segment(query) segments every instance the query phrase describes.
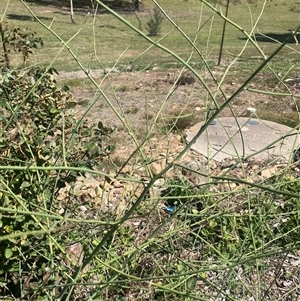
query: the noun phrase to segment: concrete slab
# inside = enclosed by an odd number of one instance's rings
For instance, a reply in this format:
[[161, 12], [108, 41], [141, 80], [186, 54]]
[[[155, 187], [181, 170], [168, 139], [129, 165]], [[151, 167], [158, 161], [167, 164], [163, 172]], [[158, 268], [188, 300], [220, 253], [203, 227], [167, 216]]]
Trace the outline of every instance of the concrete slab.
[[[258, 119], [253, 119], [242, 117], [236, 118], [232, 117], [217, 118], [210, 124], [206, 130], [196, 141], [191, 148], [209, 158], [220, 162], [226, 158], [237, 158], [246, 157], [250, 155], [255, 155], [252, 157], [267, 160], [279, 158], [288, 160], [293, 157], [293, 150], [299, 148], [300, 142], [299, 133], [291, 128], [274, 122]], [[204, 123], [203, 122], [195, 125], [186, 132], [186, 139], [188, 143], [194, 138]], [[274, 142], [279, 139], [275, 144]]]

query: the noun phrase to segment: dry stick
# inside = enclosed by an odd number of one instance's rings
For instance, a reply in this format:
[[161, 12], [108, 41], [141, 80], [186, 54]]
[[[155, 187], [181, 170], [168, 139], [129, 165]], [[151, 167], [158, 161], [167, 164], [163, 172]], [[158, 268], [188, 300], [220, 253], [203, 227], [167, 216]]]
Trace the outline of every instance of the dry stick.
[[138, 28], [141, 32], [142, 30], [142, 26], [141, 21], [136, 12], [135, 10], [134, 12], [136, 17], [139, 23]]
[[[221, 41], [220, 50], [218, 61], [218, 65], [220, 65], [221, 61], [222, 54], [223, 48], [224, 40], [226, 25], [227, 22], [225, 18], [224, 20], [223, 29], [222, 33], [222, 37]], [[228, 13], [229, 4], [230, 0], [227, 0], [227, 4], [226, 9], [225, 16], [227, 19]]]
[[73, 0], [70, 0], [70, 15], [72, 24], [75, 24], [74, 16], [73, 5]]
[[2, 26], [2, 22], [0, 22], [0, 29], [1, 35], [2, 45], [4, 53], [4, 55], [6, 63], [6, 67], [9, 67], [10, 64], [7, 52], [5, 40], [3, 28]]
[[297, 37], [297, 33], [299, 32], [292, 30], [293, 37], [295, 41], [295, 44], [298, 45], [299, 43]]
[[95, 10], [95, 4], [93, 0], [91, 0], [92, 12], [94, 16]]

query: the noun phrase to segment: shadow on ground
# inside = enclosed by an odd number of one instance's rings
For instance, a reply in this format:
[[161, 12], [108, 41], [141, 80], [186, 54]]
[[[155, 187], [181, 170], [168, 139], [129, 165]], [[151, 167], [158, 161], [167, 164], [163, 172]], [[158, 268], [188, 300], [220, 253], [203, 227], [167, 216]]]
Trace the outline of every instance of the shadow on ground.
[[[134, 10], [134, 8], [131, 0], [103, 0], [102, 2], [109, 7], [113, 9], [126, 10]], [[28, 0], [25, 2], [33, 3], [38, 5], [62, 7], [69, 7], [69, 1], [53, 0]], [[83, 0], [73, 0], [73, 3], [74, 9], [78, 8], [91, 9], [93, 5], [91, 1]]]
[[115, 26], [111, 25], [107, 24], [109, 25], [99, 25], [100, 28], [107, 28], [114, 29], [120, 31], [125, 31], [125, 30]]
[[[23, 21], [34, 21], [36, 20], [32, 17], [34, 16], [25, 15], [9, 14], [7, 16], [8, 19]], [[44, 21], [51, 20], [53, 19], [49, 17], [47, 17], [37, 16], [37, 18]]]
[[[295, 38], [291, 33], [292, 32], [289, 32], [281, 34], [277, 33], [269, 33], [259, 34], [255, 34], [252, 38], [259, 42], [282, 43], [287, 42], [285, 43], [290, 43], [294, 44], [296, 43], [296, 39]], [[300, 42], [300, 33], [297, 33], [296, 37], [299, 42]], [[245, 40], [248, 38], [244, 37], [242, 38], [239, 39]]]

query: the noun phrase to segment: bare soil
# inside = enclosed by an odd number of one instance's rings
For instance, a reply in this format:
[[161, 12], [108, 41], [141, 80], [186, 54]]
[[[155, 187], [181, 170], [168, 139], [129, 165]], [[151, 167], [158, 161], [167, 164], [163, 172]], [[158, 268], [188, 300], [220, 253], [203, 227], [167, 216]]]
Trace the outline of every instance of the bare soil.
[[[84, 116], [91, 123], [101, 121], [107, 126], [117, 125], [118, 131], [111, 137], [117, 148], [112, 155], [124, 161], [136, 148], [133, 140], [128, 133], [127, 126], [140, 142], [149, 135], [161, 141], [172, 140], [171, 136], [183, 135], [185, 129], [199, 122], [204, 120], [209, 111], [215, 109], [215, 104], [210, 101], [208, 94], [202, 83], [192, 75], [186, 73], [180, 77], [179, 71], [175, 70], [162, 71], [156, 70], [137, 72], [126, 72], [121, 73], [116, 70], [104, 75], [102, 70], [90, 72], [92, 77], [102, 90], [100, 91], [86, 80], [87, 75], [82, 71], [62, 73], [57, 77], [58, 81], [65, 81], [68, 85], [68, 79], [82, 79], [82, 84], [70, 88], [74, 96], [75, 110], [79, 117]], [[233, 102], [231, 108], [226, 108], [219, 116], [232, 116], [232, 112], [237, 115], [242, 115], [248, 106], [256, 107], [268, 101], [267, 96], [254, 93], [249, 97], [249, 93], [243, 92]], [[223, 83], [222, 89], [227, 98], [239, 87], [236, 82]], [[216, 85], [211, 79], [205, 79], [214, 94], [216, 90]], [[180, 142], [184, 147], [184, 141], [176, 139], [176, 145], [169, 145], [170, 150], [177, 148]], [[219, 105], [225, 100], [218, 91], [217, 98]], [[220, 77], [218, 69], [214, 75]], [[176, 126], [172, 130], [172, 124]], [[202, 74], [203, 78], [207, 76]]]
[[[91, 124], [101, 121], [105, 126], [117, 126], [117, 132], [111, 135], [109, 142], [117, 146], [111, 157], [118, 166], [125, 162], [137, 147], [132, 136], [141, 144], [146, 138], [145, 149], [151, 150], [151, 158], [155, 157], [161, 153], [176, 153], [185, 146], [184, 135], [184, 130], [195, 124], [204, 120], [215, 108], [223, 103], [225, 98], [230, 97], [239, 87], [243, 80], [240, 73], [234, 73], [228, 80], [224, 81], [221, 87], [222, 91], [218, 90], [215, 82], [205, 72], [199, 73], [211, 91], [216, 97], [218, 104], [212, 102], [202, 82], [187, 72], [180, 75], [178, 70], [152, 70], [139, 72], [135, 71], [121, 72], [114, 69], [105, 71], [101, 70], [92, 71], [89, 75], [94, 79], [94, 86], [83, 71], [63, 72], [56, 78], [60, 82], [71, 83], [71, 91], [74, 96], [74, 108], [79, 119], [83, 115]], [[293, 97], [275, 97], [268, 95], [244, 91], [235, 98], [229, 107], [222, 111], [219, 116], [223, 117], [235, 115], [242, 116], [248, 106], [256, 108], [258, 116], [263, 119], [267, 119], [281, 123], [286, 120], [290, 122], [297, 114]], [[272, 84], [273, 79], [271, 75], [266, 74], [259, 77], [255, 82], [251, 84], [250, 88], [261, 89], [265, 85]], [[214, 69], [214, 77], [220, 80], [223, 74], [222, 66]], [[299, 88], [291, 87], [296, 93]], [[268, 90], [272, 89], [266, 86], [263, 89]], [[70, 79], [75, 81], [72, 86]]]

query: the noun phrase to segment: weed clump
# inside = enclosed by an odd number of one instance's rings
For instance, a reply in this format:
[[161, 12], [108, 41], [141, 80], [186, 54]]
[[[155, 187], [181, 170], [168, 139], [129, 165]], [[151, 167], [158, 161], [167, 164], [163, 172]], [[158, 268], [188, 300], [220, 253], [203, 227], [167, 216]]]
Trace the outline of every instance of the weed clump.
[[164, 17], [162, 13], [158, 7], [156, 7], [153, 9], [153, 13], [151, 18], [146, 24], [146, 30], [147, 30], [149, 34], [147, 35], [152, 36], [158, 36], [161, 30], [161, 24], [163, 20]]

